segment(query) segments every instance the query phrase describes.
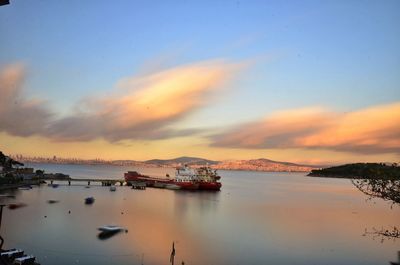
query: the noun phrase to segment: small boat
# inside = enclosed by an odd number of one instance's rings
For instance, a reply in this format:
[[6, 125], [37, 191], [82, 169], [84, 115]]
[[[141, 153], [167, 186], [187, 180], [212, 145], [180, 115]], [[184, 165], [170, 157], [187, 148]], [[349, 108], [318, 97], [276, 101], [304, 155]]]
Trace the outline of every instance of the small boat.
[[104, 240], [109, 238], [123, 231], [127, 234], [128, 230], [122, 227], [118, 226], [111, 225], [107, 225], [105, 226], [99, 227], [98, 230], [101, 231], [98, 235], [98, 237], [100, 240]]
[[110, 186], [110, 189], [108, 190], [112, 191], [116, 191], [116, 186]]
[[111, 225], [104, 225], [106, 226], [99, 227], [98, 230], [103, 232], [107, 232], [122, 231], [126, 231], [127, 233], [127, 229], [124, 228], [119, 226]]
[[147, 189], [146, 188], [146, 183], [142, 181], [133, 181], [131, 182], [132, 188], [132, 189], [143, 190]]
[[56, 200], [48, 200], [47, 202], [50, 204], [58, 203], [60, 201]]
[[85, 198], [85, 204], [93, 204], [95, 200], [94, 197], [89, 197]]
[[174, 184], [165, 184], [165, 188], [168, 189], [173, 190], [177, 190], [181, 189], [181, 186]]
[[164, 182], [155, 181], [153, 187], [156, 188], [166, 188], [166, 185], [168, 185]]
[[24, 256], [16, 258], [14, 261], [14, 264], [18, 265], [31, 264], [35, 264], [34, 262], [36, 258], [34, 256], [30, 255], [24, 255]]

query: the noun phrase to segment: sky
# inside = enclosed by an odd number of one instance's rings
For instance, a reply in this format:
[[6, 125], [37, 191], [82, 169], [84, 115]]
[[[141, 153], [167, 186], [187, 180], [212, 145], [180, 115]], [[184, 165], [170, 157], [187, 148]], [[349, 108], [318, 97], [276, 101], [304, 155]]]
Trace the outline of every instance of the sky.
[[0, 6], [0, 149], [7, 154], [19, 154], [31, 156], [145, 160], [155, 158], [170, 158], [182, 156], [195, 156], [218, 160], [266, 158], [281, 161], [318, 164], [331, 164], [349, 162], [400, 162], [400, 28], [400, 1], [107, 1], [33, 1], [11, 0], [11, 5]]

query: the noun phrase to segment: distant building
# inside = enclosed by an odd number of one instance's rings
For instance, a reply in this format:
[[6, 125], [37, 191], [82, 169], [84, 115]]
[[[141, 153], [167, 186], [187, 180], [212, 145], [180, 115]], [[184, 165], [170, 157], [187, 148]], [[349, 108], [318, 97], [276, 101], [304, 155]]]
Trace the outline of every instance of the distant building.
[[36, 175], [33, 168], [16, 168], [13, 172], [15, 175], [16, 176], [23, 179], [24, 180], [30, 180], [37, 176]]
[[58, 173], [45, 173], [43, 176], [44, 179], [70, 179], [70, 176], [66, 174]]
[[17, 173], [22, 174], [33, 174], [34, 172], [34, 168], [18, 168], [14, 171]]

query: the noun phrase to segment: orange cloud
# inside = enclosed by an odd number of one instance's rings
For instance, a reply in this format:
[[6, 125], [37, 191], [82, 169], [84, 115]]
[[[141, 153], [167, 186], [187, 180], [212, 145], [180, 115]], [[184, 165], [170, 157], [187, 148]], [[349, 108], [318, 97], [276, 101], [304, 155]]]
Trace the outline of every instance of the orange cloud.
[[281, 112], [270, 116], [261, 121], [258, 121], [237, 126], [221, 134], [212, 137], [214, 146], [255, 149], [260, 148], [317, 148], [358, 153], [400, 153], [400, 102], [386, 105], [376, 106], [365, 109], [347, 113], [337, 113], [328, 111], [318, 108], [311, 108]]
[[[111, 141], [117, 141], [127, 139], [159, 139], [194, 133], [192, 130], [177, 131], [170, 128], [173, 123], [195, 111], [201, 107], [208, 104], [212, 98], [234, 74], [240, 69], [241, 65], [220, 60], [212, 60], [183, 66], [139, 76], [130, 77], [118, 82], [117, 87], [112, 90], [108, 96], [98, 98], [92, 97], [80, 102], [78, 110], [66, 117], [51, 119], [50, 111], [42, 104], [40, 105], [32, 101], [22, 100], [19, 105], [14, 107], [10, 102], [21, 96], [21, 83], [24, 75], [21, 67], [15, 66], [9, 66], [1, 72], [0, 87], [2, 95], [2, 102], [6, 103], [0, 111], [0, 121], [5, 121], [0, 129], [17, 136], [41, 135], [55, 140], [70, 141], [83, 141], [101, 138]], [[17, 113], [20, 119], [16, 120], [9, 117], [11, 113]], [[31, 121], [24, 121], [24, 116], [32, 117]]]

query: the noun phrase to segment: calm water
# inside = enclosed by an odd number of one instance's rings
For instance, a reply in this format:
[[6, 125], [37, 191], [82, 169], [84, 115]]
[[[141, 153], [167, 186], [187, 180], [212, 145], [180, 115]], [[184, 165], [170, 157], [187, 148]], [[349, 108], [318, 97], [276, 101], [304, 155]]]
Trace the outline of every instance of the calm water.
[[[347, 180], [339, 179], [309, 178], [300, 173], [269, 173], [221, 171], [223, 185], [221, 193], [200, 193], [153, 189], [143, 191], [133, 190], [128, 187], [117, 187], [117, 192], [110, 192], [108, 188], [96, 185], [88, 189], [81, 185], [61, 186], [56, 189], [45, 186], [16, 192], [16, 198], [4, 202], [23, 202], [28, 206], [14, 210], [4, 209], [1, 233], [5, 240], [5, 247], [19, 247], [35, 255], [42, 264], [141, 264], [143, 258], [143, 264], [168, 264], [172, 241], [175, 241], [176, 253], [175, 265], [185, 261], [185, 265], [225, 264], [386, 264], [397, 259], [397, 253], [400, 249], [400, 241], [387, 240], [382, 243], [378, 237], [374, 240], [372, 236], [362, 236], [365, 229], [400, 226], [400, 207], [390, 208], [390, 204], [377, 199], [370, 201]], [[49, 172], [63, 172], [75, 177], [110, 177], [121, 178], [123, 172], [134, 168], [107, 166], [33, 165]], [[97, 239], [97, 227], [108, 224], [118, 224], [130, 230], [103, 241]], [[164, 169], [140, 169], [140, 171], [152, 175], [164, 175], [172, 171]], [[84, 205], [83, 199], [92, 195], [97, 199], [92, 206]], [[55, 204], [47, 204], [48, 199], [60, 200]]]

